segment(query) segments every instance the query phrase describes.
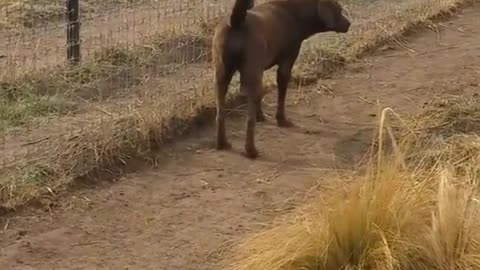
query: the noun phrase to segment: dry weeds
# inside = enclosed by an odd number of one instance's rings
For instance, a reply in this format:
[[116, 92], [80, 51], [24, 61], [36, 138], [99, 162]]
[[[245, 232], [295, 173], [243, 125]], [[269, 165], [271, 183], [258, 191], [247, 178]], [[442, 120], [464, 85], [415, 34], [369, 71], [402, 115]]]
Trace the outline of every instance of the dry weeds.
[[[479, 128], [475, 134], [462, 128], [452, 129], [459, 113], [465, 117], [460, 122], [466, 124], [465, 119], [475, 126], [480, 119], [480, 99], [476, 98], [451, 101], [453, 105], [427, 112], [416, 120], [422, 121], [423, 127], [403, 119], [402, 139], [391, 145], [394, 150], [387, 154], [378, 147], [376, 158], [372, 158], [367, 165], [368, 171], [363, 175], [357, 175], [346, 193], [338, 193], [345, 187], [337, 187], [337, 192], [330, 194], [326, 202], [316, 199], [286, 220], [263, 232], [253, 235], [239, 245], [233, 261], [228, 261], [228, 269], [241, 270], [257, 270], [264, 269], [278, 270], [403, 269], [473, 270], [480, 268], [480, 251], [479, 180]], [[393, 128], [384, 118], [379, 125], [379, 145]], [[431, 126], [439, 129], [432, 133]], [[442, 148], [437, 147], [441, 140]], [[449, 118], [455, 114], [455, 120]], [[435, 149], [435, 155], [430, 154]]]
[[[63, 20], [65, 11], [65, 1], [61, 0], [0, 0], [0, 29], [12, 31], [16, 31], [37, 26], [42, 23]], [[80, 3], [81, 13], [85, 15], [90, 15], [93, 13], [98, 13], [110, 9], [141, 4], [144, 0], [109, 0], [105, 1], [83, 0]]]
[[48, 116], [59, 116], [79, 113], [87, 109], [81, 106], [86, 102], [98, 102], [123, 95], [124, 90], [138, 85], [144, 82], [145, 78], [165, 76], [177, 70], [180, 66], [195, 62], [206, 61], [207, 57], [205, 53], [210, 45], [206, 33], [199, 32], [194, 36], [170, 31], [147, 39], [142, 45], [134, 46], [123, 45], [98, 51], [86, 62], [81, 66], [68, 69], [61, 68], [47, 72], [48, 76], [44, 75], [45, 71], [28, 74], [19, 79], [7, 80], [0, 82], [0, 134], [6, 133], [13, 128], [20, 126], [31, 126], [36, 118]]
[[[203, 84], [197, 85], [195, 89], [162, 98], [162, 100], [145, 100], [139, 108], [127, 108], [120, 113], [111, 115], [106, 119], [94, 121], [88, 126], [50, 139], [40, 144], [30, 155], [34, 157], [0, 169], [3, 174], [0, 184], [0, 201], [4, 207], [14, 207], [29, 201], [43, 194], [56, 194], [77, 178], [97, 172], [114, 170], [131, 159], [151, 159], [151, 154], [160, 143], [189, 129], [192, 123], [199, 123], [198, 119], [210, 119], [201, 116], [210, 115], [214, 107], [213, 93], [209, 90], [210, 81], [206, 80]], [[305, 52], [295, 77], [295, 83], [303, 81], [307, 78], [310, 82], [319, 76], [340, 66], [345, 62], [358, 56], [384, 42], [395, 40], [403, 33], [437, 16], [444, 16], [465, 2], [458, 0], [450, 0], [446, 1], [428, 0], [419, 8], [403, 10], [382, 18], [377, 24], [358, 28], [350, 34], [338, 51], [325, 51], [321, 45], [312, 47]], [[87, 71], [87, 76], [100, 76], [99, 80], [112, 77], [109, 70], [102, 75], [97, 75], [97, 69]], [[132, 52], [121, 54], [126, 59], [131, 59]], [[144, 57], [134, 58], [144, 65]], [[320, 60], [323, 66], [319, 69]], [[236, 100], [232, 95], [231, 102]], [[84, 81], [80, 79], [82, 86]], [[51, 82], [57, 83], [56, 79]]]

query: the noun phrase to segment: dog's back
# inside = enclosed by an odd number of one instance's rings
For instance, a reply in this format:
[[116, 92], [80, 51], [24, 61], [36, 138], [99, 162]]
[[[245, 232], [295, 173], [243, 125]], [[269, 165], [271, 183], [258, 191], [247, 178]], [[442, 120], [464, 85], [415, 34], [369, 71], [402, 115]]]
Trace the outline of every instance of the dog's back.
[[305, 26], [298, 25], [298, 16], [308, 16], [308, 14], [298, 14], [296, 13], [315, 12], [315, 3], [312, 8], [304, 8], [311, 6], [317, 0], [280, 0], [272, 1], [260, 4], [254, 7], [252, 0], [236, 0], [230, 17], [225, 19], [216, 27], [213, 39], [213, 51], [214, 61], [221, 61], [228, 65], [233, 64], [237, 70], [245, 57], [256, 58], [261, 61], [260, 65], [265, 69], [270, 68], [285, 51], [290, 50], [291, 45], [297, 43], [296, 40], [300, 39]]

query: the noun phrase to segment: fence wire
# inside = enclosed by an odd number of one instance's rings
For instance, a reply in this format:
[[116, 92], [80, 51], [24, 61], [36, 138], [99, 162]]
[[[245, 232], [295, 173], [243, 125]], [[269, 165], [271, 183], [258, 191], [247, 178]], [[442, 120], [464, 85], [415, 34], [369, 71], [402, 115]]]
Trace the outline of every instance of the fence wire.
[[[95, 51], [116, 46], [119, 43], [132, 45], [144, 42], [145, 38], [167, 31], [181, 31], [186, 28], [225, 14], [231, 9], [232, 1], [228, 0], [113, 0], [98, 1], [90, 0], [80, 0], [81, 46], [81, 54], [85, 62]], [[0, 78], [20, 76], [27, 72], [61, 66], [66, 63], [67, 47], [66, 32], [68, 25], [65, 19], [68, 13], [64, 0], [5, 0], [0, 5], [0, 39], [2, 43], [0, 47]], [[355, 25], [369, 23], [374, 23], [378, 16], [371, 16], [371, 9], [379, 8], [382, 13], [386, 14], [390, 12], [412, 4], [419, 4], [424, 0], [410, 0], [400, 1], [360, 0], [356, 1], [346, 0], [347, 4], [352, 12], [351, 16]]]

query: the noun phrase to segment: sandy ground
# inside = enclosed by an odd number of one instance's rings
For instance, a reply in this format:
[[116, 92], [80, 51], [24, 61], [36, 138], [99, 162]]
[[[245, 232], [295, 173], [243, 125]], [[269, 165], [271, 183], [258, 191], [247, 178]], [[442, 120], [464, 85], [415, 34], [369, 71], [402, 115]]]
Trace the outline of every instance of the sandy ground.
[[[478, 93], [480, 78], [480, 8], [466, 10], [448, 22], [439, 24], [440, 33], [428, 30], [410, 37], [408, 45], [413, 52], [387, 45], [373, 55], [349, 66], [329, 79], [320, 81], [317, 85], [301, 89], [290, 88], [287, 115], [296, 123], [296, 127], [289, 129], [277, 128], [272, 118], [258, 126], [257, 145], [262, 155], [256, 162], [245, 159], [241, 154], [244, 137], [244, 117], [232, 117], [227, 121], [229, 135], [234, 147], [231, 152], [218, 152], [212, 149], [213, 128], [207, 128], [164, 149], [159, 155], [159, 165], [126, 176], [115, 183], [104, 183], [72, 192], [51, 209], [31, 209], [19, 215], [0, 219], [0, 269], [158, 269], [221, 269], [220, 260], [227, 257], [230, 245], [248, 233], [256, 231], [276, 217], [293, 209], [315, 190], [321, 190], [330, 184], [328, 174], [335, 169], [351, 169], [368, 149], [376, 120], [376, 100], [401, 112], [416, 113], [433, 97]], [[265, 109], [270, 116], [274, 114], [275, 94], [271, 94], [265, 102]]]

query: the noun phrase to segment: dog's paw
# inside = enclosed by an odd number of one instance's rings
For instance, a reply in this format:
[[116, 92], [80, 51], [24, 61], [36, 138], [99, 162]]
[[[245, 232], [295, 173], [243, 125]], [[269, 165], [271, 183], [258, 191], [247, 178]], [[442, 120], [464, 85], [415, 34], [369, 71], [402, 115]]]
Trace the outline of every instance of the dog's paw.
[[230, 143], [227, 141], [218, 141], [216, 145], [216, 149], [219, 150], [230, 150], [232, 147], [231, 143]]
[[296, 125], [293, 122], [287, 119], [278, 119], [277, 122], [277, 124], [279, 127], [286, 128], [294, 127]]
[[251, 148], [246, 147], [245, 152], [245, 156], [250, 159], [256, 159], [259, 155], [259, 154], [255, 147]]

